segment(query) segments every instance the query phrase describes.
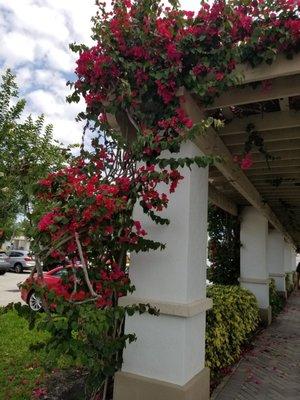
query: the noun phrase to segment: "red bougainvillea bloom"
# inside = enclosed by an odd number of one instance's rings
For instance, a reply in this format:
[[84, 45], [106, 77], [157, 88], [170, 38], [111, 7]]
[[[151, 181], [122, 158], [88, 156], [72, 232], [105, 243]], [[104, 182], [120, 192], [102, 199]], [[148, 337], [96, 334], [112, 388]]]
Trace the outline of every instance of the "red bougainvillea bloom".
[[44, 231], [48, 230], [50, 226], [54, 223], [54, 220], [56, 216], [55, 212], [50, 212], [46, 214], [45, 214], [41, 219], [38, 224], [38, 228], [40, 231]]
[[253, 161], [251, 153], [247, 153], [243, 158], [241, 162], [241, 169], [246, 170], [252, 167], [253, 163]]

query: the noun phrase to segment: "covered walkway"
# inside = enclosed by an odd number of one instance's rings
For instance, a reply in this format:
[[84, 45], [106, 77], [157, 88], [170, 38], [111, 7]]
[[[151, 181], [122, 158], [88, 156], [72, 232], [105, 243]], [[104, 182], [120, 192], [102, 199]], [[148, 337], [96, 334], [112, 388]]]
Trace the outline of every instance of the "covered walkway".
[[221, 384], [211, 399], [216, 400], [295, 400], [300, 398], [300, 292], [299, 290], [289, 298], [285, 309], [272, 324], [261, 334], [257, 338], [254, 343], [254, 349], [245, 355], [232, 375]]
[[[135, 332], [138, 339], [125, 349], [122, 370], [115, 375], [114, 400], [209, 400], [209, 370], [205, 366], [205, 312], [212, 307], [212, 302], [206, 295], [207, 211], [208, 199], [217, 206], [238, 217], [241, 223], [240, 234], [241, 247], [240, 270], [240, 285], [253, 293], [257, 298], [261, 320], [267, 325], [272, 319], [269, 295], [270, 278], [274, 280], [278, 292], [285, 297], [291, 284], [296, 265], [296, 250], [300, 248], [300, 54], [290, 60], [280, 55], [271, 65], [263, 64], [254, 69], [245, 64], [238, 67], [244, 77], [243, 84], [232, 87], [218, 97], [208, 109], [204, 107], [200, 97], [182, 87], [177, 92], [182, 108], [194, 124], [201, 123], [205, 117], [222, 119], [224, 127], [210, 127], [202, 134], [183, 144], [177, 157], [191, 159], [205, 155], [219, 158], [211, 168], [186, 168], [181, 171], [185, 178], [168, 205], [167, 217], [171, 220], [172, 227], [158, 226], [138, 207], [134, 217], [142, 223], [149, 236], [166, 245], [165, 252], [141, 252], [132, 256], [130, 270], [131, 281], [136, 287], [135, 293], [122, 298], [119, 305], [146, 303], [154, 305], [160, 310], [160, 317], [156, 319], [149, 315], [135, 315], [126, 319], [125, 333]], [[296, 371], [297, 358], [294, 333], [299, 321], [294, 319], [294, 306], [291, 302], [288, 314], [282, 316], [258, 341], [257, 355], [249, 355], [237, 372], [237, 378], [228, 385], [229, 394], [224, 393], [224, 399], [299, 399], [295, 385], [300, 389], [299, 375]], [[126, 114], [107, 115], [113, 129], [119, 129], [125, 138], [135, 134], [136, 129]], [[236, 156], [247, 153], [245, 146], [250, 141], [253, 166], [245, 171], [236, 160]], [[264, 145], [263, 149], [253, 143], [254, 138]], [[263, 85], [267, 81], [270, 87], [266, 92]], [[265, 394], [270, 386], [270, 394]]]

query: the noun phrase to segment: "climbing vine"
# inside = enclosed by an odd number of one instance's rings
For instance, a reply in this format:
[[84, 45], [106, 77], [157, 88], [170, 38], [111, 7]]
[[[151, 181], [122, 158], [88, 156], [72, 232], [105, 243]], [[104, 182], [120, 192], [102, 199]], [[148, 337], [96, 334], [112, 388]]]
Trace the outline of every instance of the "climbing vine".
[[[133, 208], [138, 204], [155, 223], [165, 225], [169, 222], [159, 214], [168, 207], [169, 197], [183, 178], [183, 167], [205, 167], [215, 161], [213, 157], [180, 158], [178, 154], [182, 143], [204, 133], [209, 126], [220, 126], [220, 122], [208, 117], [195, 126], [184, 110], [185, 98], [179, 94], [182, 86], [197, 96], [201, 105], [211, 104], [217, 95], [243, 80], [236, 70], [237, 63], [244, 62], [256, 66], [263, 62], [271, 63], [280, 52], [290, 57], [299, 50], [300, 38], [299, 1], [284, 0], [274, 1], [215, 1], [211, 6], [203, 0], [198, 13], [180, 10], [178, 0], [169, 0], [170, 6], [165, 8], [160, 0], [112, 0], [112, 10], [106, 11], [105, 3], [97, 1], [99, 11], [93, 19], [93, 47], [75, 44], [70, 48], [78, 54], [75, 82], [69, 83], [73, 91], [68, 100], [77, 102], [83, 97], [86, 103], [86, 110], [79, 114], [78, 119], [87, 121], [85, 129], [94, 138], [89, 152], [83, 147], [80, 155], [66, 168], [41, 180], [37, 188], [37, 195], [41, 203], [47, 204], [48, 212], [41, 217], [37, 209], [36, 249], [38, 274], [42, 276], [40, 260], [50, 255], [63, 259], [67, 255], [73, 264], [63, 285], [60, 299], [45, 290], [40, 293], [47, 313], [39, 319], [41, 325], [52, 333], [48, 348], [70, 355], [81, 362], [93, 378], [90, 398], [96, 399], [100, 392], [102, 400], [108, 399], [111, 379], [122, 363], [122, 351], [127, 341], [134, 341], [134, 334], [125, 335], [123, 329], [124, 316], [139, 311], [157, 313], [152, 308], [142, 304], [132, 307], [120, 307], [117, 299], [134, 290], [129, 278], [126, 263], [126, 253], [163, 249], [164, 245], [150, 238], [141, 223], [133, 218]], [[237, 221], [223, 215], [212, 219], [210, 257], [225, 257], [213, 262], [219, 273], [219, 283], [236, 283], [238, 273], [237, 256], [238, 252]], [[226, 274], [222, 276], [221, 269], [226, 261]], [[81, 262], [81, 269], [76, 269], [76, 261]]]
[[259, 152], [259, 153], [263, 155], [267, 164], [268, 168], [270, 168], [269, 161], [276, 159], [272, 154], [268, 152], [265, 146], [264, 139], [260, 132], [255, 129], [255, 124], [249, 123], [246, 128], [247, 137], [244, 144], [244, 148], [242, 156], [237, 155], [234, 157], [234, 161], [240, 163], [241, 169], [246, 170], [252, 167], [253, 164], [252, 153], [253, 148], [256, 148]]

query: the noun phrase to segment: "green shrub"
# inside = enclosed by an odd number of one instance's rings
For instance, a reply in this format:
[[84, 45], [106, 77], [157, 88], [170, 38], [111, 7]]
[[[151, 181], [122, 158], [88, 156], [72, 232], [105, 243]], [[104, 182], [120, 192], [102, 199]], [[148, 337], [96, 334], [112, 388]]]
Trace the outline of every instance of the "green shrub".
[[293, 278], [293, 274], [291, 273], [286, 273], [285, 277], [286, 289], [288, 294], [289, 294], [293, 291], [294, 287]]
[[270, 305], [272, 308], [272, 317], [276, 317], [283, 308], [284, 306], [284, 301], [283, 297], [279, 295], [277, 289], [276, 290], [275, 280], [273, 279], [271, 279], [269, 286], [269, 297]]
[[207, 315], [206, 330], [206, 364], [213, 372], [226, 367], [235, 362], [241, 354], [242, 345], [246, 342], [250, 335], [255, 329], [258, 323], [259, 317], [259, 311], [257, 302], [255, 296], [247, 290], [238, 286], [232, 286], [212, 285], [207, 292], [207, 296], [212, 298], [214, 304], [212, 309], [208, 311]]

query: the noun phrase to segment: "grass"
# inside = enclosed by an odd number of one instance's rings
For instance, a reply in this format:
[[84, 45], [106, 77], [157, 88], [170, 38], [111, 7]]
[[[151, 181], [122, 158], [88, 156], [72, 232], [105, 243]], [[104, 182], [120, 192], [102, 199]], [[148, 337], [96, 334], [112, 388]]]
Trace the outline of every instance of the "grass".
[[28, 324], [26, 320], [18, 316], [16, 311], [12, 310], [6, 313], [1, 313], [0, 307], [0, 399], [11, 400], [30, 400], [32, 395], [32, 390], [41, 382], [45, 379], [46, 373], [41, 363], [46, 360], [47, 356], [43, 349], [33, 352], [29, 349], [29, 345], [44, 341], [47, 337], [46, 333], [28, 329]]

